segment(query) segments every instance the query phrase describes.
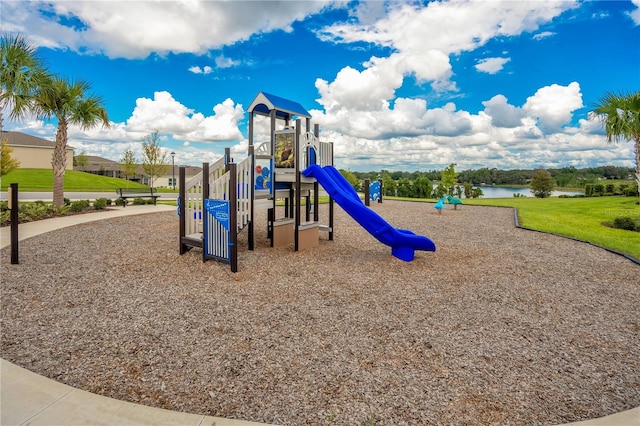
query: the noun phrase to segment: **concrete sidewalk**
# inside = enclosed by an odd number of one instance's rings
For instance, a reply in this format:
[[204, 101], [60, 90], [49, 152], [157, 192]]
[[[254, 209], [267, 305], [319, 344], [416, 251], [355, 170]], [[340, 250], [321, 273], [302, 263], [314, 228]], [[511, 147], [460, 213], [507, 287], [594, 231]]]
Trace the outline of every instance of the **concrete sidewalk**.
[[3, 426], [18, 425], [130, 425], [239, 426], [260, 425], [257, 423], [171, 411], [132, 403], [97, 395], [62, 384], [36, 374], [0, 358], [1, 385], [0, 398], [0, 422]]
[[[176, 211], [177, 207], [159, 204], [157, 205], [133, 205], [125, 207], [111, 207], [107, 210], [75, 215], [66, 216], [20, 224], [18, 228], [19, 240], [23, 240], [47, 232], [74, 225], [118, 217], [167, 211]], [[0, 249], [10, 245], [10, 227], [2, 227], [0, 230]]]
[[[34, 373], [0, 358], [0, 426], [25, 425], [147, 425], [240, 426], [262, 425], [259, 423], [171, 411], [127, 402], [97, 395], [62, 384]], [[73, 225], [117, 217], [166, 211], [175, 211], [176, 207], [161, 205], [140, 205], [142, 206], [115, 207], [107, 211], [62, 217], [23, 224], [19, 226], [19, 240], [23, 240], [40, 234]], [[569, 424], [576, 426], [640, 426], [640, 407], [601, 418]], [[0, 249], [10, 245], [10, 227], [0, 228]]]

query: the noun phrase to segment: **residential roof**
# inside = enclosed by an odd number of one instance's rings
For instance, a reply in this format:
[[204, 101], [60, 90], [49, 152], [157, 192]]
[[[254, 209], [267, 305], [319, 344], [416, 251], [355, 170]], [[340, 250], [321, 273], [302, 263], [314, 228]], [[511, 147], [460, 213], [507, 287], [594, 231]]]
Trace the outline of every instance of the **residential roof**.
[[[9, 131], [1, 131], [1, 138], [7, 138], [7, 144], [10, 146], [35, 147], [42, 148], [48, 148], [53, 149], [55, 146], [55, 142], [45, 139], [23, 133], [19, 132]], [[67, 149], [74, 149], [73, 147], [67, 146]]]
[[87, 162], [85, 166], [78, 167], [74, 167], [75, 169], [86, 170], [99, 170], [120, 171], [120, 165], [118, 162], [97, 156], [93, 156], [87, 155]]
[[[119, 162], [104, 158], [103, 157], [87, 155], [87, 163], [83, 166], [74, 166], [74, 170], [87, 171], [97, 171], [101, 170], [108, 171], [121, 171], [121, 165]], [[191, 166], [185, 166], [185, 170], [186, 176], [193, 176], [199, 173], [202, 169], [201, 167]], [[175, 170], [172, 172], [170, 164], [164, 176], [172, 176], [173, 172], [177, 177], [179, 174], [179, 165], [175, 165]], [[136, 164], [137, 167], [136, 174], [145, 174], [142, 164]]]
[[293, 101], [263, 92], [260, 91], [249, 107], [249, 113], [255, 113], [263, 115], [269, 115], [271, 110], [276, 110], [276, 118], [291, 120], [294, 116], [298, 116], [300, 118], [311, 118], [311, 116], [307, 110], [298, 103]]

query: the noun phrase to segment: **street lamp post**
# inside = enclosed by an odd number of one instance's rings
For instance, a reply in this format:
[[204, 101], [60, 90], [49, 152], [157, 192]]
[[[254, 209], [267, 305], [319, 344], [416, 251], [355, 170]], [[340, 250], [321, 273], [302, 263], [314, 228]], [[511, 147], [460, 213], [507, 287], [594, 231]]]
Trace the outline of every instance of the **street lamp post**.
[[175, 164], [174, 160], [175, 156], [175, 152], [171, 152], [172, 162], [172, 183], [173, 189], [175, 192]]

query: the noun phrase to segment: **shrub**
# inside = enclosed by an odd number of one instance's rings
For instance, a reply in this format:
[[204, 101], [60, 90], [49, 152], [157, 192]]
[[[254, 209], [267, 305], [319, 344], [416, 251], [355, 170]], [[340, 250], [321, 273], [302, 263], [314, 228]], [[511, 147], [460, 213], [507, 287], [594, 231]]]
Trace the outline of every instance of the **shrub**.
[[630, 217], [616, 217], [613, 223], [614, 228], [627, 230], [634, 231], [638, 230], [640, 233], [640, 225], [637, 224], [638, 221]]
[[146, 200], [141, 198], [134, 198], [133, 201], [132, 205], [142, 205], [146, 204]]
[[93, 204], [94, 209], [99, 210], [101, 210], [106, 209], [107, 205], [107, 199], [105, 198], [98, 198], [100, 199], [96, 199]]
[[605, 185], [605, 193], [609, 194], [613, 194], [615, 191], [615, 186], [613, 183], [609, 183]]
[[594, 195], [602, 195], [604, 192], [604, 185], [602, 184], [594, 184], [593, 189]]
[[586, 184], [585, 187], [585, 196], [587, 197], [591, 197], [593, 194], [593, 184]]
[[115, 200], [114, 204], [117, 206], [126, 206], [128, 204], [127, 200], [122, 198], [119, 198]]
[[[42, 201], [36, 201], [34, 202], [22, 202], [18, 203], [18, 219], [19, 223], [30, 222], [36, 220], [49, 218], [55, 216], [57, 211], [52, 204], [49, 204]], [[2, 225], [6, 225], [10, 223], [10, 216], [11, 212], [8, 208], [8, 203], [5, 201], [0, 204], [0, 221]]]
[[636, 186], [631, 186], [627, 188], [625, 188], [624, 194], [625, 196], [634, 197], [638, 196], [638, 187]]
[[81, 212], [87, 209], [90, 205], [90, 201], [88, 200], [79, 200], [71, 203], [70, 209], [71, 211], [76, 213]]

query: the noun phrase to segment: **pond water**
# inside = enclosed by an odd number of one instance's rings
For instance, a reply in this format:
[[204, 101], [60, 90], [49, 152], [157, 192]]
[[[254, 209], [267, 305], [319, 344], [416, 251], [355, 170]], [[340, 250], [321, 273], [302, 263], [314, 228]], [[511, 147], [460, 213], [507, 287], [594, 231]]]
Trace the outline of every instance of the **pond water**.
[[[486, 186], [478, 186], [483, 192], [483, 196], [480, 198], [512, 198], [515, 193], [521, 194], [527, 197], [533, 197], [533, 193], [531, 192], [530, 188], [516, 188], [508, 187]], [[552, 191], [551, 196], [568, 195], [574, 195], [585, 194], [581, 191], [576, 192], [566, 191]]]

